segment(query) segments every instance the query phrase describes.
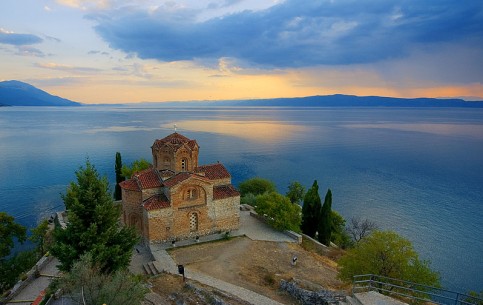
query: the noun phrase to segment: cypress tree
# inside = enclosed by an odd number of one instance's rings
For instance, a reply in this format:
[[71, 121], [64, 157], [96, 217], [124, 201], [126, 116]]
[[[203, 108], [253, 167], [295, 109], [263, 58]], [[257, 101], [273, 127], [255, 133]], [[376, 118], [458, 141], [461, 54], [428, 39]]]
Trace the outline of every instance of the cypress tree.
[[120, 152], [116, 152], [115, 163], [115, 170], [116, 182], [114, 196], [114, 200], [121, 200], [122, 198], [122, 191], [120, 186], [119, 183], [125, 180], [124, 176], [122, 176], [122, 161]]
[[302, 209], [302, 220], [301, 229], [303, 233], [311, 237], [315, 237], [320, 217], [321, 204], [321, 200], [318, 191], [318, 187], [317, 180], [314, 180], [312, 187], [308, 190], [304, 198], [304, 201]]
[[318, 241], [328, 246], [330, 245], [331, 237], [331, 216], [332, 194], [329, 188], [325, 197], [324, 203], [320, 212], [320, 219], [318, 225]]

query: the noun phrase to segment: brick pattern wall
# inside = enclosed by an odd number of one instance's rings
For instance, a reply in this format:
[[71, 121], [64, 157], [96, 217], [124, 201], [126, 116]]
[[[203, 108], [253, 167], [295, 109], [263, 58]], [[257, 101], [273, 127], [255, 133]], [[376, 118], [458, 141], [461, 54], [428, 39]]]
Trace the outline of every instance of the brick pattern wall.
[[129, 226], [134, 227], [139, 234], [142, 234], [143, 218], [142, 216], [143, 210], [140, 204], [142, 201], [143, 194], [139, 191], [134, 191], [130, 190], [122, 189], [122, 208], [123, 212], [122, 219], [125, 225]]

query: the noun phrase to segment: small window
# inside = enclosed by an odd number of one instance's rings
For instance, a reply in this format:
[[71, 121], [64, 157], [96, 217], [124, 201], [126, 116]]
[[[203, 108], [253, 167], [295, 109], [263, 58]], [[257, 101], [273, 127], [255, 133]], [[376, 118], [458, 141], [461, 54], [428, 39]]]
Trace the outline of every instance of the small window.
[[188, 166], [187, 163], [188, 163], [186, 159], [182, 159], [181, 162], [181, 167], [182, 171], [186, 171]]
[[186, 199], [188, 200], [192, 200], [197, 198], [197, 192], [195, 188], [191, 188], [187, 190], [186, 195]]
[[198, 214], [194, 212], [192, 213], [191, 213], [189, 217], [190, 225], [190, 231], [193, 232], [198, 230]]

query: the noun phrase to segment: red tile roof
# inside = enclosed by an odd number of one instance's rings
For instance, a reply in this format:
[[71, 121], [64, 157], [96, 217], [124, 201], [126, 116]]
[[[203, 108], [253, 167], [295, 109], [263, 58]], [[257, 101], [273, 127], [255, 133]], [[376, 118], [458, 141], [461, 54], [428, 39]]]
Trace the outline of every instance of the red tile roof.
[[151, 168], [136, 173], [133, 175], [133, 179], [136, 179], [139, 183], [139, 184], [142, 189], [146, 189], [159, 187], [163, 186], [160, 178], [157, 173], [157, 169]]
[[188, 172], [181, 172], [170, 178], [164, 181], [163, 185], [170, 188], [191, 177], [196, 177], [194, 178], [201, 179], [206, 181], [208, 180], [206, 177], [195, 174]]
[[164, 194], [159, 194], [161, 195], [155, 195], [147, 199], [143, 202], [143, 206], [147, 211], [165, 208], [170, 207], [170, 203]]
[[206, 177], [211, 180], [223, 179], [232, 177], [231, 176], [230, 174], [227, 170], [221, 163], [217, 163], [215, 164], [205, 165], [195, 168], [195, 173], [203, 173], [205, 177]]
[[187, 172], [181, 172], [183, 173], [179, 173], [174, 176], [173, 176], [165, 181], [164, 180], [164, 185], [168, 187], [172, 187], [185, 180], [191, 177], [191, 173]]
[[215, 186], [213, 189], [213, 199], [216, 200], [232, 197], [240, 196], [240, 193], [235, 189], [233, 185], [229, 185]]
[[138, 183], [134, 179], [131, 179], [124, 181], [120, 183], [119, 184], [122, 189], [137, 191], [141, 191], [140, 190]]
[[168, 145], [173, 147], [177, 149], [182, 146], [182, 145], [187, 144], [190, 149], [194, 149], [198, 144], [197, 144], [196, 140], [192, 140], [176, 132], [162, 139], [155, 140], [153, 146], [158, 147], [160, 147], [164, 145]]

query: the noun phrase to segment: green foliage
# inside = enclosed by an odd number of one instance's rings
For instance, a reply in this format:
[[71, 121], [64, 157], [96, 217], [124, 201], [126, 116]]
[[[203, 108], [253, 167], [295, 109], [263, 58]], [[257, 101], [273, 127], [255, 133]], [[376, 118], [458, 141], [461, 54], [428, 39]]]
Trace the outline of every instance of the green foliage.
[[36, 244], [40, 255], [41, 255], [45, 254], [47, 246], [48, 245], [50, 240], [48, 232], [49, 226], [48, 220], [44, 220], [35, 228], [31, 229], [32, 234], [29, 238], [29, 240]]
[[263, 194], [267, 192], [275, 192], [276, 188], [274, 183], [266, 179], [256, 177], [256, 178], [249, 179], [240, 183], [239, 188], [240, 193], [242, 197], [250, 193], [256, 196], [259, 195]]
[[14, 241], [15, 237], [20, 243], [26, 240], [26, 228], [19, 224], [15, 223], [15, 219], [11, 216], [4, 212], [0, 212], [0, 259], [4, 257], [9, 255], [11, 250], [14, 246]]
[[470, 304], [479, 305], [483, 305], [483, 291], [479, 291], [481, 292], [479, 293], [475, 291], [469, 291], [468, 294], [469, 296], [465, 298], [465, 300], [464, 301]]
[[315, 237], [320, 219], [321, 201], [318, 191], [318, 187], [317, 180], [315, 180], [312, 186], [305, 195], [304, 199], [304, 203], [302, 209], [302, 218], [301, 229], [303, 233], [313, 238]]
[[127, 179], [130, 179], [134, 173], [150, 168], [152, 166], [151, 163], [146, 160], [142, 158], [138, 160], [135, 160], [130, 166], [124, 165], [122, 166], [121, 173], [122, 176]]
[[12, 287], [19, 279], [21, 274], [23, 274], [32, 268], [36, 263], [39, 258], [38, 253], [34, 250], [29, 251], [23, 251], [16, 254], [8, 259], [0, 259], [0, 292], [6, 291]]
[[292, 203], [296, 204], [300, 204], [304, 198], [305, 194], [305, 189], [303, 185], [296, 181], [292, 181], [288, 187], [288, 191], [287, 191], [286, 195], [290, 200]]
[[331, 219], [332, 211], [331, 213], [332, 199], [332, 194], [330, 188], [326, 194], [323, 206], [322, 207], [320, 215], [320, 219], [318, 225], [318, 241], [328, 246], [330, 245], [332, 230], [332, 223]]
[[87, 160], [85, 169], [81, 167], [76, 173], [77, 183], [71, 182], [66, 194], [62, 196], [68, 211], [68, 223], [65, 231], [59, 228], [54, 231], [55, 242], [51, 250], [52, 254], [58, 258], [61, 264], [59, 268], [63, 271], [70, 271], [75, 261], [79, 259], [82, 254], [89, 253], [92, 257], [101, 267], [104, 272], [111, 272], [128, 267], [133, 247], [137, 241], [136, 234], [132, 228], [120, 227], [119, 222], [121, 211], [119, 206], [113, 204], [113, 200], [108, 191], [109, 187], [106, 177], [100, 178], [94, 166]]
[[300, 206], [292, 204], [288, 198], [276, 192], [270, 192], [272, 193], [267, 193], [257, 196], [257, 203], [255, 211], [260, 215], [266, 216], [268, 223], [277, 230], [291, 230], [296, 232], [300, 232], [300, 225], [301, 221], [300, 210]]
[[352, 241], [346, 230], [345, 225], [346, 221], [340, 214], [333, 210], [331, 212], [331, 241], [335, 244], [344, 249], [352, 246]]
[[241, 196], [240, 203], [243, 204], [247, 204], [251, 206], [255, 206], [256, 204], [256, 196], [254, 194], [250, 193], [247, 193], [249, 194], [245, 194], [242, 198]]
[[83, 255], [80, 260], [73, 265], [72, 269], [59, 283], [60, 288], [71, 297], [75, 304], [98, 304], [121, 305], [136, 305], [141, 303], [147, 290], [143, 285], [139, 277], [135, 277], [125, 270], [121, 271], [119, 270], [110, 274], [106, 274], [102, 272], [102, 267], [95, 263], [92, 257], [88, 255]]
[[125, 178], [122, 174], [122, 160], [120, 152], [116, 152], [115, 159], [115, 170], [116, 182], [114, 196], [114, 200], [121, 200], [122, 198], [122, 192], [121, 188], [119, 184], [120, 183], [125, 180]]
[[430, 269], [429, 262], [420, 260], [410, 241], [391, 231], [376, 231], [364, 238], [351, 249], [338, 261], [340, 268], [339, 277], [343, 280], [350, 282], [354, 275], [367, 274], [373, 274], [400, 279], [430, 286], [439, 286], [439, 274]]

